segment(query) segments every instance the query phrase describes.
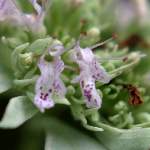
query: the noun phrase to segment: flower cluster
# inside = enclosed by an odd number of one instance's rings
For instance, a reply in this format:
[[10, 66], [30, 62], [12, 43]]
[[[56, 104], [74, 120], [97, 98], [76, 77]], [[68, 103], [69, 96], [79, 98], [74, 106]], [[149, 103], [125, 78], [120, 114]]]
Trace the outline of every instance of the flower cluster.
[[[53, 61], [49, 62], [45, 60], [44, 55], [42, 55], [39, 61], [38, 66], [40, 70], [41, 74], [39, 78], [36, 83], [36, 89], [35, 87], [36, 92], [35, 101], [34, 101], [37, 106], [43, 113], [46, 108], [50, 108], [54, 106], [53, 94], [54, 95], [58, 94], [56, 95], [63, 97], [64, 97], [66, 93], [66, 89], [63, 82], [60, 77], [61, 74], [64, 69], [65, 66], [63, 60], [62, 62], [61, 56], [65, 51], [65, 49], [62, 44], [58, 43], [60, 44], [51, 45], [49, 49], [48, 47], [49, 53], [49, 55], [53, 57]], [[81, 90], [85, 100], [85, 102], [88, 108], [94, 108], [99, 109], [101, 106], [102, 100], [101, 96], [97, 93], [95, 82], [99, 81], [103, 83], [107, 83], [109, 82], [111, 78], [110, 77], [105, 70], [98, 62], [91, 49], [89, 48], [84, 48], [84, 49], [79, 46], [79, 43], [77, 43], [73, 50], [72, 56], [70, 57], [73, 57], [73, 61], [78, 64], [80, 71], [80, 75], [75, 78], [71, 83], [75, 83], [79, 82], [80, 84]]]
[[89, 48], [81, 48], [79, 45], [79, 41], [75, 47], [74, 60], [79, 66], [80, 70], [80, 75], [73, 81], [75, 82], [79, 82], [80, 84], [81, 89], [84, 97], [85, 97], [85, 101], [87, 105], [87, 107], [92, 108], [100, 108], [101, 106], [101, 98], [98, 93], [95, 86], [95, 81], [99, 81], [103, 83], [107, 83], [109, 82], [111, 78], [110, 77], [106, 72], [104, 68], [98, 63], [98, 61], [94, 55], [91, 49]]

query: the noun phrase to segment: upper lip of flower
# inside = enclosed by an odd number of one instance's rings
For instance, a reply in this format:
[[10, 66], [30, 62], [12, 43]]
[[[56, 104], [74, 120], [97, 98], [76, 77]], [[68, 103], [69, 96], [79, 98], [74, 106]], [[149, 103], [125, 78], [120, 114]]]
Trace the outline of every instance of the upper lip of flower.
[[65, 50], [63, 45], [61, 44], [56, 44], [52, 45], [49, 49], [49, 54], [52, 56], [56, 56], [54, 57], [59, 56], [65, 51]]

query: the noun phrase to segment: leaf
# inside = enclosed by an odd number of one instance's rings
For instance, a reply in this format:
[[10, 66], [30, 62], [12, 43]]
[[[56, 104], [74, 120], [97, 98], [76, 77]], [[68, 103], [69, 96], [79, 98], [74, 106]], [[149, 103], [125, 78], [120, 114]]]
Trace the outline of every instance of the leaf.
[[96, 135], [100, 142], [102, 142], [104, 146], [105, 145], [108, 150], [119, 150], [123, 149], [124, 150], [149, 150], [150, 148], [150, 128], [132, 128], [134, 129], [123, 130], [119, 130], [122, 132], [117, 132], [117, 130], [112, 132], [112, 131], [106, 129], [104, 132], [97, 132]]
[[46, 132], [47, 134], [45, 146], [45, 150], [88, 150], [86, 149], [93, 150], [107, 150], [99, 143], [101, 142], [96, 142], [98, 141], [84, 132], [82, 132], [76, 128], [74, 128], [62, 122], [55, 119], [49, 119], [49, 121], [47, 121], [47, 123], [49, 127], [48, 131]]
[[52, 38], [48, 37], [49, 38], [39, 39], [37, 40], [30, 45], [28, 49], [29, 52], [32, 52], [37, 55], [41, 55], [48, 47], [52, 41]]
[[32, 102], [27, 99], [27, 97], [23, 96], [17, 96], [19, 97], [12, 98], [9, 103], [7, 107], [1, 122], [0, 123], [0, 128], [16, 128], [23, 124], [26, 121], [35, 115], [38, 111], [34, 105], [33, 106]]
[[2, 93], [6, 91], [11, 88], [12, 84], [12, 82], [11, 78], [9, 74], [6, 70], [1, 67], [0, 68], [0, 93]]

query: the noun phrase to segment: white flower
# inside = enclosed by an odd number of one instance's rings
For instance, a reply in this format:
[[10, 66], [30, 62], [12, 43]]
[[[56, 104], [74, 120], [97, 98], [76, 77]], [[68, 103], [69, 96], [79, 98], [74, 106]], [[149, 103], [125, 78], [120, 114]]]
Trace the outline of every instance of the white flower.
[[111, 78], [110, 77], [105, 70], [98, 62], [91, 49], [89, 48], [82, 48], [78, 45], [80, 44], [78, 42], [75, 48], [74, 47], [74, 51], [73, 60], [79, 65], [80, 71], [80, 75], [73, 80], [73, 82], [80, 82], [80, 86], [84, 97], [85, 97], [85, 101], [88, 107], [91, 108], [95, 107], [96, 108], [100, 108], [101, 106], [101, 98], [98, 94], [95, 85], [95, 81], [99, 81], [103, 83], [107, 83], [109, 82]]
[[53, 97], [55, 95], [61, 96], [61, 97], [65, 95], [66, 91], [66, 89], [60, 77], [61, 73], [62, 72], [64, 68], [64, 64], [61, 60], [56, 58], [53, 62], [49, 62], [45, 61], [44, 57], [43, 55], [40, 59], [38, 66], [40, 70], [41, 74], [39, 78], [36, 83], [35, 90], [35, 97], [34, 101], [35, 105], [39, 108], [41, 112], [42, 112], [46, 111], [44, 110], [50, 108], [54, 106], [54, 102]]
[[22, 19], [21, 18], [23, 14], [22, 13], [18, 7], [17, 7], [16, 3], [12, 0], [0, 0], [0, 21], [8, 21], [8, 20], [12, 22], [13, 23], [21, 24], [22, 23]]
[[30, 29], [35, 32], [39, 31], [43, 29], [43, 22], [45, 15], [45, 11], [42, 6], [40, 6], [37, 2], [37, 0], [29, 0], [30, 2], [33, 6], [36, 12], [36, 14], [32, 13], [31, 14], [27, 14], [22, 12], [20, 7], [17, 4], [15, 0], [0, 0], [0, 21], [8, 21], [13, 24], [18, 25], [24, 26]]

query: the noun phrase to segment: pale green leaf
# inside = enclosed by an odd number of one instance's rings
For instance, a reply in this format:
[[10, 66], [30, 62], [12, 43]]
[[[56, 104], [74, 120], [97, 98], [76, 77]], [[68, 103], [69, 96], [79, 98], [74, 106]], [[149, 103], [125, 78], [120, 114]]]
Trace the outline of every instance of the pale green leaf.
[[10, 76], [8, 72], [4, 69], [0, 67], [0, 93], [2, 93], [6, 91], [11, 88], [12, 85], [12, 81]]
[[106, 150], [97, 140], [92, 137], [89, 136], [88, 133], [84, 132], [81, 131], [76, 128], [74, 128], [62, 122], [55, 119], [49, 119], [48, 124], [49, 128], [47, 132], [46, 132], [47, 134], [45, 146], [45, 150], [88, 150], [86, 149], [93, 150]]
[[35, 115], [38, 111], [34, 105], [33, 106], [32, 102], [27, 99], [27, 97], [23, 96], [17, 96], [19, 97], [12, 98], [9, 103], [7, 107], [3, 117], [0, 123], [0, 128], [15, 128], [21, 125], [26, 121]]
[[41, 55], [48, 47], [51, 42], [52, 42], [52, 38], [49, 37], [44, 39], [39, 39], [34, 42], [29, 46], [28, 51], [32, 52], [37, 55]]
[[150, 128], [134, 128], [136, 129], [122, 130], [118, 131], [112, 130], [107, 130], [107, 129], [103, 132], [97, 132], [96, 135], [101, 143], [109, 150], [122, 150], [120, 149], [127, 150], [149, 150], [150, 148]]

